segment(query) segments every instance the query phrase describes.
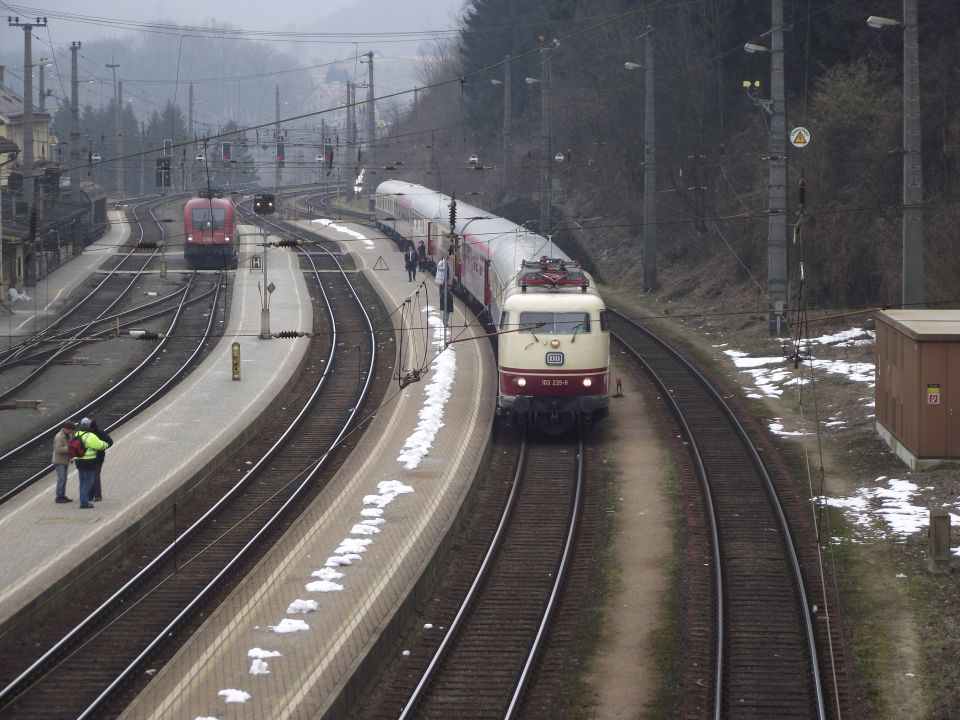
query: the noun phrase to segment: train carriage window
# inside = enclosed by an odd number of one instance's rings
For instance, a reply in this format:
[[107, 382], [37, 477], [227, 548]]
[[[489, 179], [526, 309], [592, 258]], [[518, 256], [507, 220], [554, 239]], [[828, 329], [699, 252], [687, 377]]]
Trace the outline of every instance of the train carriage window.
[[[191, 216], [194, 229], [208, 229], [223, 230], [225, 222], [226, 212], [224, 208], [213, 208], [206, 207], [202, 208], [193, 208]], [[211, 209], [212, 211], [212, 220], [211, 217]]]
[[607, 332], [609, 329], [608, 315], [606, 310], [600, 310], [600, 326], [601, 332]]
[[506, 311], [501, 314], [500, 323], [500, 330], [507, 330], [509, 325], [509, 319], [510, 313]]
[[582, 334], [592, 332], [589, 313], [577, 312], [557, 313], [551, 312], [521, 312], [519, 325], [527, 331], [567, 335]]

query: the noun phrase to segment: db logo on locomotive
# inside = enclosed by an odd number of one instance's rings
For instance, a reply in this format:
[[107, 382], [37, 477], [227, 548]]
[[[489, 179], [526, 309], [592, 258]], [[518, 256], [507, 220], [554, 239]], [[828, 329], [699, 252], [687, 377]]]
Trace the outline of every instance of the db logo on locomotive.
[[545, 361], [547, 365], [563, 365], [564, 361], [564, 354], [560, 352], [547, 352], [546, 355]]

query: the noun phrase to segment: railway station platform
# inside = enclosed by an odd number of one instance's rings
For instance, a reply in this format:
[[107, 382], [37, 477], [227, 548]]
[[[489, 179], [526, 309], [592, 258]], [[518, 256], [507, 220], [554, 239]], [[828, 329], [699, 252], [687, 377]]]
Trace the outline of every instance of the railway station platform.
[[[465, 508], [474, 477], [487, 455], [495, 402], [495, 367], [492, 350], [481, 329], [467, 321], [459, 304], [451, 320], [451, 336], [463, 340], [444, 349], [437, 310], [424, 305], [419, 314], [397, 312], [393, 318], [407, 317], [401, 342], [419, 343], [416, 325], [428, 327], [435, 360], [422, 379], [399, 390], [396, 382], [353, 454], [305, 513], [124, 712], [121, 720], [314, 718], [343, 716], [373, 670], [371, 662], [394, 640], [392, 622], [410, 611], [417, 584], [427, 578], [435, 548], [445, 543]], [[378, 290], [388, 308], [415, 307], [424, 293], [436, 299], [432, 276], [418, 275], [416, 282], [409, 282], [396, 244], [368, 228], [337, 220], [325, 226], [303, 224], [339, 243]]]
[[109, 210], [110, 229], [100, 238], [86, 247], [83, 252], [64, 262], [35, 285], [25, 286], [22, 293], [27, 298], [13, 301], [3, 297], [3, 332], [11, 337], [18, 337], [32, 334], [43, 327], [44, 317], [55, 315], [73, 290], [87, 279], [115, 249], [126, 243], [129, 237], [129, 226], [125, 221], [123, 212], [119, 210]]
[[[110, 434], [115, 439], [104, 466], [104, 499], [91, 509], [80, 509], [76, 470], [71, 466], [66, 490], [73, 503], [54, 504], [54, 473], [0, 507], [0, 625], [34, 604], [43, 603], [56, 592], [69, 592], [70, 580], [91, 569], [120, 536], [136, 529], [177, 496], [178, 490], [194, 476], [216, 465], [259, 427], [258, 419], [266, 412], [284, 387], [295, 379], [306, 351], [308, 340], [260, 340], [261, 302], [257, 285], [262, 275], [245, 270], [236, 272], [232, 283], [232, 309], [224, 336], [201, 365], [158, 402]], [[309, 330], [312, 326], [312, 309], [307, 287], [294, 253], [278, 252], [270, 258], [270, 280], [278, 287], [271, 300], [271, 319], [277, 328]], [[104, 261], [98, 246], [106, 248], [118, 244], [118, 238], [111, 233], [48, 277], [52, 303]], [[233, 340], [241, 345], [241, 381], [233, 381], [231, 347]], [[261, 238], [253, 227], [241, 226], [242, 242], [248, 253]], [[216, 422], [211, 422], [210, 407], [216, 407]]]

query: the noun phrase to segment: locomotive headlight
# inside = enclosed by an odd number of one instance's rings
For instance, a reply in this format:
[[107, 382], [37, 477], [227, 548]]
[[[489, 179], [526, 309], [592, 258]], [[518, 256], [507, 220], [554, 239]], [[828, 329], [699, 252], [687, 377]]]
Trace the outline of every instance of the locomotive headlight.
[[231, 237], [228, 235], [226, 235], [225, 238], [224, 238], [227, 243], [231, 242]]
[[592, 386], [592, 380], [589, 378], [584, 378], [582, 382], [583, 382], [583, 386], [588, 388]]
[[522, 377], [518, 378], [517, 377], [516, 383], [518, 387], [525, 387], [527, 383], [526, 384], [526, 379]]
[[191, 234], [187, 234], [187, 238], [186, 238], [188, 242], [192, 242], [193, 240], [193, 235]]
[[555, 338], [550, 341], [550, 346], [555, 349], [559, 347], [560, 346], [560, 342], [559, 340]]

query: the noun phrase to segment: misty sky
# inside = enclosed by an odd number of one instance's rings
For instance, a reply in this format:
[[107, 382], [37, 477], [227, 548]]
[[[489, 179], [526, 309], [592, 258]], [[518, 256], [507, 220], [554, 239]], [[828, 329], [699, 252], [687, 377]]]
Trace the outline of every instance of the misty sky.
[[[0, 1], [3, 14], [20, 16], [22, 20], [43, 16], [48, 17], [48, 28], [37, 31], [45, 40], [47, 32], [54, 45], [67, 45], [74, 40], [87, 41], [113, 36], [135, 36], [152, 29], [144, 26], [160, 22], [202, 26], [213, 21], [251, 32], [318, 32], [343, 34], [338, 37], [317, 40], [335, 54], [344, 55], [343, 49], [357, 42], [362, 52], [378, 45], [389, 46], [398, 44], [396, 33], [416, 31], [439, 31], [453, 29], [465, 0], [324, 0], [320, 3], [297, 0], [281, 3], [245, 0], [229, 3], [208, 3], [195, 0], [166, 0], [156, 3], [133, 3], [128, 0], [99, 0], [95, 3], [72, 0], [38, 0], [36, 6]], [[406, 52], [414, 52], [420, 38], [412, 43], [402, 43]], [[215, 14], [218, 8], [230, 8], [231, 15], [227, 17]], [[11, 28], [4, 33], [4, 45], [15, 37]], [[378, 38], [357, 36], [361, 33], [385, 33]]]

